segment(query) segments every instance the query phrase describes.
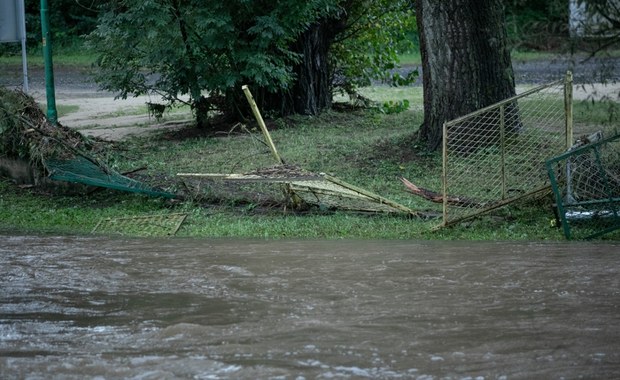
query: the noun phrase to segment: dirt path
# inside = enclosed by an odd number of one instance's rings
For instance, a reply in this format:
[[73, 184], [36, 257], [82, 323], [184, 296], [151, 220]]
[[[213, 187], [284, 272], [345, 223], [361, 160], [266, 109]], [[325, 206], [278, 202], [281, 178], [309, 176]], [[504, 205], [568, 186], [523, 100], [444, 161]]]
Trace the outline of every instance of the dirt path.
[[[143, 96], [124, 99], [115, 99], [113, 94], [99, 90], [87, 70], [79, 68], [62, 67], [55, 70], [56, 100], [61, 115], [59, 119], [62, 124], [79, 130], [86, 135], [112, 140], [122, 139], [134, 135], [143, 135], [185, 126], [192, 121], [191, 111], [186, 108], [166, 111], [162, 120], [157, 120], [148, 114], [146, 102], [165, 103], [157, 96]], [[620, 70], [615, 70], [620, 64], [620, 58], [605, 63], [605, 67], [613, 69], [608, 74], [609, 84], [594, 83], [599, 72], [600, 62], [589, 62], [573, 67], [575, 74], [574, 96], [576, 100], [605, 98], [620, 102]], [[536, 85], [553, 81], [561, 77], [574, 62], [558, 60], [546, 62], [514, 62], [514, 68], [518, 92]], [[39, 103], [46, 103], [43, 69], [39, 67], [29, 69], [30, 92]], [[21, 66], [4, 67], [0, 74], [0, 85], [18, 88], [21, 84]]]
[[[78, 130], [86, 135], [109, 140], [118, 140], [137, 135], [142, 136], [166, 130], [181, 128], [192, 122], [192, 116], [189, 110], [168, 112], [160, 122], [148, 114], [146, 107], [147, 102], [163, 103], [163, 100], [145, 96], [124, 99], [116, 99], [108, 93], [94, 92], [85, 92], [83, 93], [57, 93], [57, 105], [78, 106], [78, 109], [60, 117], [59, 121], [64, 125]], [[581, 85], [574, 87], [574, 96], [576, 100], [605, 98], [620, 101], [620, 83], [605, 85], [601, 84]], [[33, 95], [40, 103], [45, 103], [45, 95], [36, 91]], [[521, 92], [532, 85], [518, 86], [517, 93]]]
[[[83, 94], [60, 93], [56, 100], [58, 105], [77, 105], [80, 109], [58, 118], [62, 124], [79, 130], [84, 134], [110, 140], [118, 140], [134, 135], [143, 135], [176, 128], [181, 128], [192, 122], [192, 116], [189, 110], [181, 111], [169, 111], [160, 122], [148, 114], [146, 107], [147, 102], [163, 103], [163, 99], [145, 96], [124, 99], [116, 99], [108, 93], [92, 92]], [[616, 82], [612, 84], [602, 84], [574, 85], [574, 100], [593, 100], [608, 99], [620, 102], [620, 83]], [[517, 86], [517, 93], [524, 91], [533, 85]], [[41, 102], [45, 101], [45, 97], [39, 95]]]
[[[135, 135], [144, 135], [166, 130], [182, 127], [192, 122], [192, 116], [190, 110], [176, 109], [165, 112], [163, 118], [159, 120], [149, 114], [146, 106], [147, 102], [156, 103], [165, 103], [160, 97], [142, 96], [123, 99], [116, 99], [110, 93], [93, 90], [87, 91], [69, 92], [61, 91], [56, 94], [56, 102], [60, 113], [59, 122], [64, 125], [78, 130], [86, 135], [109, 140], [118, 140]], [[30, 92], [39, 103], [46, 103], [45, 93], [37, 90]], [[65, 105], [68, 111], [62, 112]], [[71, 109], [77, 106], [76, 110]]]

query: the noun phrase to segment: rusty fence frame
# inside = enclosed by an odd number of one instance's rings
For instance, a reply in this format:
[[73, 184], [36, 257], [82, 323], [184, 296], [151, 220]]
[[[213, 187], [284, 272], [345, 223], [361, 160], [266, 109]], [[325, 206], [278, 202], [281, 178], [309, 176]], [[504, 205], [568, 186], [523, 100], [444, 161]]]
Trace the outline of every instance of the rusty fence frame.
[[573, 86], [572, 73], [568, 72], [563, 79], [536, 87], [510, 98], [445, 123], [443, 127], [442, 155], [443, 159], [442, 172], [443, 220], [439, 228], [449, 226], [478, 216], [526, 197], [550, 190], [549, 180], [545, 168], [545, 160], [562, 153], [573, 144]]

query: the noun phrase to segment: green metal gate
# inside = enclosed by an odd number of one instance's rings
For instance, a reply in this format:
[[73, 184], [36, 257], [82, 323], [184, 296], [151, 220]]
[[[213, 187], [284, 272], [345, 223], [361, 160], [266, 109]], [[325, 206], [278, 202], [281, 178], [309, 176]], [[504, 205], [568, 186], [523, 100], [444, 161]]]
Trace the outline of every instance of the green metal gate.
[[563, 154], [546, 161], [546, 166], [555, 197], [557, 219], [560, 224], [567, 239], [591, 239], [611, 232], [620, 229], [620, 133], [606, 139], [602, 139], [602, 133], [597, 133], [584, 138], [568, 151]]

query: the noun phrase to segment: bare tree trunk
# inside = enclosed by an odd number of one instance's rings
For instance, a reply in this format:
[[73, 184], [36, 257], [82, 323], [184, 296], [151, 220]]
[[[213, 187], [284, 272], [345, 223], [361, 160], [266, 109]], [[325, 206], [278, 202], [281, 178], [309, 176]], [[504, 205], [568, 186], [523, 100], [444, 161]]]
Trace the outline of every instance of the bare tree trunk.
[[420, 138], [425, 141], [429, 149], [436, 150], [441, 146], [443, 123], [450, 120], [514, 95], [514, 77], [507, 43], [502, 0], [416, 0], [416, 10], [422, 60], [424, 95], [424, 122], [420, 129]]
[[320, 24], [315, 24], [308, 29], [298, 40], [295, 45], [294, 50], [302, 55], [302, 61], [295, 68], [295, 72], [297, 79], [291, 91], [289, 98], [290, 102], [288, 111], [292, 111], [299, 114], [312, 115], [317, 115], [324, 109], [330, 108], [332, 103], [331, 94], [331, 88], [328, 57], [329, 48], [333, 39], [328, 27]]

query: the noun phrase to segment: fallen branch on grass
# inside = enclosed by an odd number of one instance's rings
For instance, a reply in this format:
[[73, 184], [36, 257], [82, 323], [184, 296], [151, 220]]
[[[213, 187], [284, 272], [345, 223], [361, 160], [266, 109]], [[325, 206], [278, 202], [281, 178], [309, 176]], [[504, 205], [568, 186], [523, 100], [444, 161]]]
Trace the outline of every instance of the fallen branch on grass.
[[[409, 181], [402, 176], [400, 179], [402, 183], [406, 186], [407, 190], [412, 193], [432, 202], [439, 203], [443, 203], [444, 200], [443, 195], [437, 192], [419, 187]], [[449, 205], [461, 207], [484, 207], [488, 205], [488, 203], [482, 203], [469, 198], [454, 196], [447, 196], [447, 202]]]

